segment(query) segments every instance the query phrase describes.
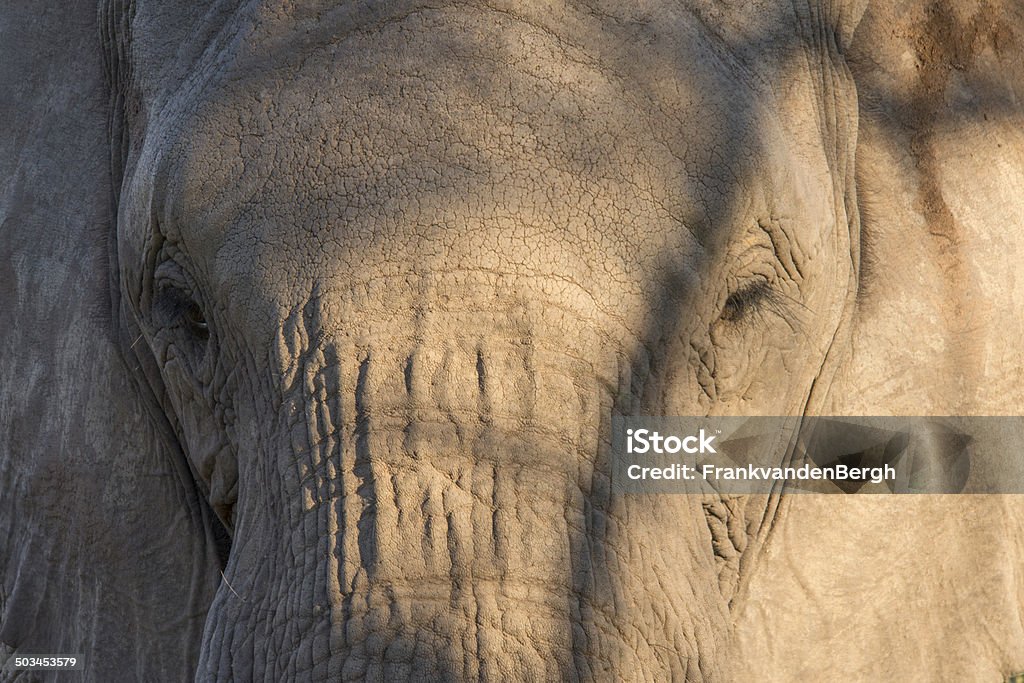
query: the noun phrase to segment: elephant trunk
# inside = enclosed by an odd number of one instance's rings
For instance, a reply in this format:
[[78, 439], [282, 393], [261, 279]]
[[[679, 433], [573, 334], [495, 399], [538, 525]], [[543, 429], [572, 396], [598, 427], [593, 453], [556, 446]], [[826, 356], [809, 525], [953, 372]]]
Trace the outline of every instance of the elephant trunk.
[[[254, 441], [241, 450], [233, 548], [223, 582], [208, 618], [199, 673], [201, 679], [274, 680], [406, 680], [564, 680], [601, 678], [600, 672], [652, 669], [687, 680], [696, 678], [698, 633], [717, 617], [714, 610], [693, 610], [694, 578], [708, 575], [688, 542], [674, 546], [678, 553], [654, 550], [637, 571], [637, 545], [666, 534], [665, 524], [691, 539], [692, 500], [657, 506], [659, 521], [611, 496], [605, 459], [612, 397], [624, 379], [617, 364], [566, 352], [531, 335], [480, 338], [463, 325], [466, 334], [405, 336], [327, 335], [306, 315], [297, 334], [285, 330], [277, 352], [280, 402], [250, 416]], [[670, 571], [686, 589], [647, 607], [635, 597]], [[619, 622], [636, 623], [636, 610], [648, 611], [653, 634], [620, 631]]]
[[[261, 440], [257, 462], [240, 462], [239, 500], [232, 558], [208, 624], [202, 671], [217, 678], [325, 679], [340, 671], [345, 679], [564, 677], [575, 668], [571, 659], [580, 609], [573, 562], [579, 555], [595, 445], [574, 440], [571, 433], [537, 419], [537, 392], [560, 393], [561, 415], [576, 424], [576, 432], [598, 436], [587, 414], [597, 414], [596, 400], [567, 378], [536, 371], [545, 352], [527, 344], [499, 349], [451, 339], [415, 345], [322, 343], [301, 355], [287, 377], [283, 399]], [[552, 387], [539, 388], [541, 374]]]

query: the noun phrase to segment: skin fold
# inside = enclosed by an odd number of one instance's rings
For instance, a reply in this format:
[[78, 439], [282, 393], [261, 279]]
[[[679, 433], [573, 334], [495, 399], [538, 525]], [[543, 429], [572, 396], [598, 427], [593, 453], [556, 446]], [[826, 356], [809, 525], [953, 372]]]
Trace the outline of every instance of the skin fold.
[[[610, 415], [1014, 414], [1021, 404], [1017, 263], [1023, 178], [1017, 9], [930, 3], [632, 3], [210, 3], [139, 0], [57, 12], [14, 6], [4, 27], [2, 80], [13, 85], [2, 154], [0, 289], [12, 330], [0, 337], [0, 491], [0, 652], [82, 653], [86, 680], [821, 680], [997, 680], [1023, 668], [1019, 515], [1014, 496], [628, 496], [612, 492], [609, 479]], [[7, 662], [0, 679], [20, 679]]]

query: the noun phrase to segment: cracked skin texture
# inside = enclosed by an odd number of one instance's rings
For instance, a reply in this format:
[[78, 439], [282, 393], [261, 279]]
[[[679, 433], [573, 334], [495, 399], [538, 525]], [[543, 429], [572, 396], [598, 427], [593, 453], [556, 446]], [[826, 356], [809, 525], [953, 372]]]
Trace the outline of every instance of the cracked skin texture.
[[864, 3], [434, 3], [216, 3], [200, 11], [185, 3], [140, 1], [58, 13], [11, 9], [1, 78], [18, 86], [4, 142], [0, 284], [15, 331], [3, 336], [0, 471], [0, 639], [9, 652], [83, 652], [87, 679], [251, 680], [663, 680], [804, 679], [993, 680], [1024, 667], [1020, 613], [1020, 519], [1011, 498], [616, 497], [606, 479], [610, 414], [1016, 413], [1021, 403], [1016, 335], [1004, 334], [1022, 300], [1013, 273], [1021, 178], [1019, 155], [1000, 154], [998, 171], [960, 142], [1022, 150], [1012, 74], [1021, 64], [1013, 29], [979, 18], [1004, 8], [918, 3], [892, 9]]

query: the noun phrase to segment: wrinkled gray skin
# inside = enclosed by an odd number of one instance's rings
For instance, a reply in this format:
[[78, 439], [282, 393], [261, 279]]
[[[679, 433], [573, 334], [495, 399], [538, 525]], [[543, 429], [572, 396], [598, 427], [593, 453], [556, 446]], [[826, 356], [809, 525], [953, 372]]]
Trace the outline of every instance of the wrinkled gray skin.
[[1020, 8], [989, 3], [891, 3], [867, 9], [857, 3], [552, 2], [500, 3], [212, 3], [142, 0], [47, 10], [19, 1], [1, 15], [0, 306], [0, 636], [5, 652], [83, 653], [86, 680], [484, 679], [775, 680], [996, 680], [1024, 667], [1020, 506], [1010, 497], [624, 497], [610, 493], [606, 464], [611, 411], [640, 414], [1001, 414], [1021, 412], [1023, 152]]

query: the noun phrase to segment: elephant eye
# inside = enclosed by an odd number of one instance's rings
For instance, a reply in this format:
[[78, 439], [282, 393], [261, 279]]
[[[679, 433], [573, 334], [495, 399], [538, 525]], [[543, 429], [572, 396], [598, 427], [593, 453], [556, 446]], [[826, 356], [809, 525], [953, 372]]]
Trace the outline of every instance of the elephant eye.
[[201, 307], [192, 297], [177, 287], [165, 287], [160, 290], [155, 302], [155, 309], [158, 324], [169, 327], [181, 327], [195, 339], [201, 342], [208, 340], [210, 332], [208, 323]]
[[728, 322], [737, 322], [754, 314], [758, 314], [766, 308], [777, 309], [780, 303], [778, 294], [767, 281], [758, 281], [744, 285], [729, 295], [723, 307], [720, 318]]
[[187, 308], [182, 315], [182, 319], [192, 333], [197, 337], [205, 340], [209, 335], [209, 326], [199, 306], [193, 302]]

